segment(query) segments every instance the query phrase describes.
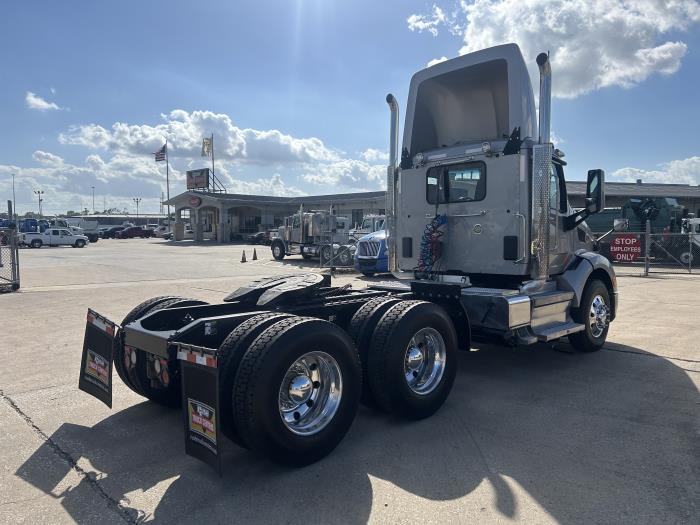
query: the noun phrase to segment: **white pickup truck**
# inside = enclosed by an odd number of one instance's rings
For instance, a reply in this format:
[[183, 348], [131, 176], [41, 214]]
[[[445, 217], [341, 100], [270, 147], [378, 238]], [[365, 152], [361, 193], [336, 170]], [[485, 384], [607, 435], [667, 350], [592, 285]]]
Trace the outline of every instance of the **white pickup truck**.
[[43, 246], [68, 246], [82, 248], [86, 246], [89, 241], [87, 236], [76, 234], [65, 228], [48, 228], [42, 233], [20, 233], [19, 243], [34, 248], [39, 248]]

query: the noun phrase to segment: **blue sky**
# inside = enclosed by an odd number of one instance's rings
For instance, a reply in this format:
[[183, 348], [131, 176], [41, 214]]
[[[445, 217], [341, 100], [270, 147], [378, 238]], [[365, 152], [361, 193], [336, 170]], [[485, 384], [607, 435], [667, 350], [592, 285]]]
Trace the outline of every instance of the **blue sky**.
[[[517, 42], [530, 65], [540, 50], [552, 51], [554, 84], [553, 129], [569, 162], [568, 179], [583, 179], [588, 168], [603, 167], [611, 179], [700, 183], [700, 154], [696, 131], [700, 110], [697, 94], [700, 81], [700, 10], [697, 2], [665, 3], [645, 0], [636, 3], [601, 0], [593, 7], [582, 0], [533, 0], [527, 4], [505, 0], [478, 0], [460, 5], [454, 2], [290, 0], [240, 2], [124, 1], [116, 2], [16, 2], [4, 4], [0, 25], [0, 113], [3, 117], [0, 145], [0, 199], [11, 198], [10, 173], [16, 173], [19, 212], [36, 208], [31, 189], [45, 189], [45, 210], [52, 213], [91, 205], [91, 185], [96, 186], [97, 206], [133, 207], [131, 196], [143, 196], [142, 209], [157, 211], [160, 193], [164, 188], [164, 168], [149, 155], [165, 135], [170, 139], [172, 168], [171, 194], [183, 191], [183, 170], [207, 165], [198, 155], [201, 135], [214, 131], [220, 172], [231, 190], [256, 193], [293, 194], [379, 189], [383, 182], [389, 116], [383, 97], [391, 90], [404, 108], [409, 77], [430, 61], [507, 41]], [[539, 14], [544, 11], [557, 14], [544, 22]]]

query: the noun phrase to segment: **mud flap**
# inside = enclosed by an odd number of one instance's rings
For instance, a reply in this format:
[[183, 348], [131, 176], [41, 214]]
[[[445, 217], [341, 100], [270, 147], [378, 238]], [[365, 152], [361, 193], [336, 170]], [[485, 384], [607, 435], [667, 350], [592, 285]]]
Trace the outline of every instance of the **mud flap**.
[[95, 397], [111, 408], [112, 404], [112, 386], [113, 344], [119, 330], [119, 326], [92, 310], [88, 309], [79, 381], [79, 389]]
[[217, 359], [213, 350], [181, 343], [176, 343], [177, 353], [181, 368], [183, 417], [185, 434], [185, 453], [212, 466], [222, 476], [221, 458], [222, 446], [220, 426], [219, 395]]

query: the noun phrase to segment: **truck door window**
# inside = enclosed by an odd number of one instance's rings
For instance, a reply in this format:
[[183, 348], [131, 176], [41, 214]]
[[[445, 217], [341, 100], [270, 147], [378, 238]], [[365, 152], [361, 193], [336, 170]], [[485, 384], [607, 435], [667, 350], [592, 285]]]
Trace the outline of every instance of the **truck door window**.
[[51, 232], [51, 236], [52, 235], [58, 236], [59, 234], [59, 230], [52, 230]]
[[559, 187], [558, 186], [559, 196], [559, 211], [562, 213], [568, 213], [568, 197], [565, 178], [564, 176], [563, 165], [559, 164], [554, 164], [555, 169], [558, 177], [558, 181]]
[[559, 182], [557, 173], [554, 165], [552, 164], [550, 168], [550, 178], [549, 182], [550, 188], [550, 209], [555, 210], [559, 210]]
[[[486, 187], [484, 162], [459, 164], [448, 166], [438, 166], [428, 170], [426, 182], [426, 200], [431, 204], [448, 202], [453, 203], [479, 201], [485, 198]], [[442, 187], [443, 181], [446, 181], [446, 188]]]

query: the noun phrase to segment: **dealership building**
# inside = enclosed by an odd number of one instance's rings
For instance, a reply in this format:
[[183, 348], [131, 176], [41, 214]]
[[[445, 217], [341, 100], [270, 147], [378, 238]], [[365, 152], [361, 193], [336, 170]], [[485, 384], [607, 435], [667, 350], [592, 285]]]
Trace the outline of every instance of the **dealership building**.
[[[328, 210], [332, 207], [336, 215], [347, 217], [353, 225], [359, 223], [364, 215], [385, 213], [385, 192], [381, 191], [294, 197], [278, 197], [191, 190], [172, 198], [166, 202], [175, 208], [175, 240], [185, 239], [185, 230], [191, 227], [194, 240], [215, 240], [219, 242], [229, 242], [239, 235], [272, 229], [283, 224], [284, 218], [297, 212], [302, 205], [305, 210]], [[606, 182], [606, 208], [622, 207], [629, 198], [667, 197], [674, 198], [690, 212], [700, 216], [700, 186], [677, 184], [658, 184], [644, 183], [640, 180], [635, 183]], [[567, 191], [571, 205], [575, 208], [582, 208], [584, 204], [586, 183], [581, 181], [567, 182]]]

